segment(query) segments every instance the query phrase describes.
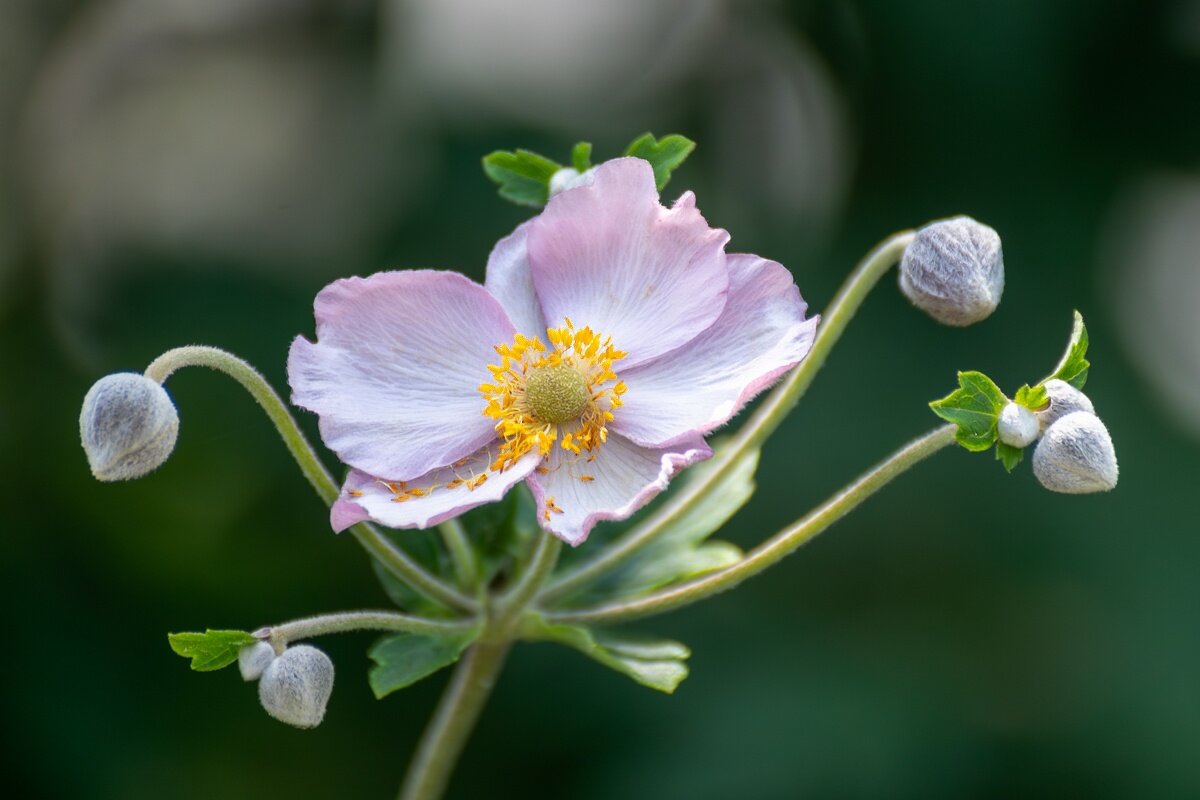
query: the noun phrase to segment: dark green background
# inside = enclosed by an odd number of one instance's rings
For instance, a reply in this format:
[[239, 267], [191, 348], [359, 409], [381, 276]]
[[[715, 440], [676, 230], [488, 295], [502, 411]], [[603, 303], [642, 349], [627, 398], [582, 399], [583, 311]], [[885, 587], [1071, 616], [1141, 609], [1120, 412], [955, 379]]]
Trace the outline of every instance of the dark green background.
[[[693, 646], [692, 675], [673, 697], [659, 696], [560, 647], [519, 646], [462, 762], [451, 797], [685, 798], [1200, 797], [1200, 529], [1195, 504], [1200, 447], [1167, 420], [1118, 339], [1115, 301], [1099, 254], [1114, 197], [1146, 170], [1195, 170], [1200, 149], [1200, 58], [1171, 44], [1178, 3], [1119, 0], [897, 1], [730, 5], [729, 17], [810, 47], [844, 108], [850, 171], [841, 202], [817, 222], [762, 213], [753, 185], [726, 176], [757, 173], [761, 150], [714, 156], [710, 82], [680, 78], [645, 119], [615, 110], [605, 131], [519, 122], [522, 116], [421, 120], [420, 178], [395, 189], [408, 196], [361, 253], [288, 274], [255, 269], [255, 251], [230, 241], [222, 258], [128, 245], [107, 253], [112, 269], [81, 320], [64, 320], [55, 302], [56, 252], [40, 233], [17, 162], [7, 198], [17, 253], [0, 289], [0, 452], [3, 456], [4, 720], [6, 780], [22, 797], [231, 798], [390, 797], [445, 678], [443, 674], [377, 703], [366, 684], [368, 634], [324, 639], [339, 672], [325, 724], [307, 733], [271, 721], [234, 671], [196, 675], [166, 647], [166, 631], [261, 625], [312, 613], [386, 603], [354, 540], [330, 534], [326, 516], [256, 407], [228, 379], [192, 369], [169, 381], [183, 420], [177, 453], [159, 473], [130, 485], [93, 482], [77, 440], [78, 404], [91, 383], [107, 371], [140, 369], [162, 350], [192, 342], [223, 346], [251, 360], [282, 390], [289, 339], [312, 331], [311, 298], [331, 278], [397, 266], [445, 264], [480, 279], [490, 246], [526, 215], [498, 199], [477, 164], [493, 148], [527, 146], [564, 159], [575, 139], [592, 137], [602, 158], [646, 128], [686, 133], [701, 145], [666, 193], [694, 187], [711, 223], [731, 227], [733, 247], [787, 263], [813, 309], [822, 308], [859, 255], [892, 231], [963, 212], [993, 225], [1003, 237], [1008, 282], [1003, 304], [988, 322], [963, 331], [942, 328], [908, 307], [889, 279], [869, 300], [800, 408], [765, 448], [757, 495], [725, 534], [749, 546], [936, 421], [925, 402], [952, 389], [955, 369], [982, 369], [1008, 389], [1043, 376], [1059, 355], [1077, 306], [1092, 331], [1090, 395], [1112, 433], [1121, 465], [1120, 487], [1107, 496], [1065, 497], [1043, 492], [1025, 464], [1010, 477], [989, 457], [949, 451], [905, 476], [811, 546], [741, 589], [641, 626]], [[375, 5], [360, 1], [289, 23], [347, 64], [373, 61]], [[51, 2], [37, 12], [42, 36], [26, 85], [32, 97], [39, 71], [102, 4]], [[4, 124], [20, 130], [20, 104]]]

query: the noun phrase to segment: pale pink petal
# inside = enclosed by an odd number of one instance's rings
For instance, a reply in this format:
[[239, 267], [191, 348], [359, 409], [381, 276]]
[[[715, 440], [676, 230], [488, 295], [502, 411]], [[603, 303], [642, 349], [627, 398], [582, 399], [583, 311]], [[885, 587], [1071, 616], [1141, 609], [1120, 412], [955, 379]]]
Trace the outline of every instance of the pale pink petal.
[[528, 259], [527, 238], [530, 221], [518, 227], [513, 233], [498, 242], [490, 254], [486, 272], [485, 287], [502, 305], [519, 332], [531, 337], [544, 335], [546, 325], [535, 293]]
[[476, 387], [490, 377], [486, 366], [495, 360], [494, 344], [511, 341], [515, 329], [499, 303], [481, 286], [456, 273], [426, 270], [380, 273], [370, 277], [339, 280], [324, 288], [315, 301], [318, 340], [315, 344], [297, 336], [289, 353], [288, 370], [294, 403], [319, 414], [322, 439], [346, 463], [369, 474], [408, 480], [469, 455], [495, 438], [493, 423], [481, 414], [485, 403]]
[[666, 448], [645, 448], [613, 434], [595, 453], [595, 460], [589, 463], [586, 456], [577, 456], [557, 446], [547, 458], [542, 467], [529, 478], [529, 485], [538, 505], [539, 521], [543, 527], [570, 544], [577, 545], [583, 542], [597, 521], [625, 519], [667, 487], [671, 477], [687, 466], [711, 457], [712, 452], [698, 435]]
[[805, 318], [806, 306], [789, 272], [781, 265], [752, 255], [730, 254], [727, 258], [730, 276], [729, 300], [719, 320], [683, 347], [633, 369], [617, 368], [628, 389], [609, 429], [645, 446], [658, 446], [693, 432], [706, 433], [725, 423], [757, 394], [766, 388], [805, 357], [812, 346], [819, 317]]
[[[364, 519], [369, 519], [391, 528], [428, 528], [477, 506], [499, 500], [517, 483], [526, 477], [543, 460], [537, 452], [528, 454], [502, 473], [488, 471], [495, 455], [494, 448], [485, 447], [457, 464], [437, 469], [416, 479], [405, 482], [387, 482], [357, 470], [352, 471], [331, 511], [331, 524], [336, 533]], [[472, 488], [472, 479], [485, 473], [486, 480]]]
[[599, 165], [592, 184], [567, 191], [552, 198], [541, 215], [529, 223], [528, 250], [534, 284], [548, 325], [560, 325], [567, 316], [579, 327], [587, 326], [611, 339], [615, 347], [629, 354], [621, 363], [626, 368], [680, 347], [711, 325], [724, 309], [728, 280], [723, 249], [729, 235], [724, 231], [710, 228], [687, 194], [671, 211], [660, 205], [651, 167], [642, 159], [622, 158]]

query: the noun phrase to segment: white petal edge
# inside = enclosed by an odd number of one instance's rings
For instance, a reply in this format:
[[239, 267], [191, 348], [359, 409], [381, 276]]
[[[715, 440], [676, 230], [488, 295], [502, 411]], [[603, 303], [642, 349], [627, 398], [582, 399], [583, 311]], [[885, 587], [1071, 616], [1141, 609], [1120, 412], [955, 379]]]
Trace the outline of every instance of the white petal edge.
[[[367, 518], [389, 528], [428, 528], [478, 506], [500, 500], [511, 488], [529, 475], [543, 458], [537, 452], [528, 454], [502, 473], [488, 471], [496, 452], [496, 447], [486, 447], [455, 465], [437, 469], [416, 479], [405, 482], [388, 482], [357, 470], [351, 472], [330, 512], [331, 525], [337, 533]], [[470, 479], [483, 474], [487, 476], [485, 481], [474, 489], [470, 488]], [[446, 487], [455, 480], [464, 481], [453, 488]], [[395, 498], [406, 495], [408, 499], [398, 502]], [[420, 496], [412, 496], [413, 489], [419, 490]]]
[[730, 278], [728, 301], [720, 319], [685, 346], [631, 370], [617, 368], [628, 389], [610, 429], [644, 446], [660, 446], [693, 432], [705, 434], [726, 423], [752, 399], [804, 359], [812, 347], [820, 317], [805, 318], [807, 307], [789, 271], [779, 263], [748, 254], [727, 255]]
[[289, 352], [288, 371], [294, 404], [319, 414], [322, 439], [346, 464], [373, 475], [407, 480], [470, 455], [496, 437], [492, 422], [481, 414], [485, 404], [476, 387], [490, 377], [486, 367], [496, 359], [494, 345], [511, 340], [515, 330], [503, 308], [483, 287], [454, 272], [417, 270], [385, 273], [336, 281], [321, 291], [316, 298], [317, 343], [296, 337]]
[[538, 506], [538, 519], [541, 526], [574, 547], [581, 544], [598, 521], [626, 519], [667, 487], [672, 477], [685, 467], [711, 457], [712, 451], [700, 437], [696, 436], [667, 448], [644, 448], [617, 435], [611, 436], [595, 453], [595, 460], [589, 462], [586, 456], [577, 456], [557, 447], [548, 455], [541, 469], [530, 476], [528, 482]]

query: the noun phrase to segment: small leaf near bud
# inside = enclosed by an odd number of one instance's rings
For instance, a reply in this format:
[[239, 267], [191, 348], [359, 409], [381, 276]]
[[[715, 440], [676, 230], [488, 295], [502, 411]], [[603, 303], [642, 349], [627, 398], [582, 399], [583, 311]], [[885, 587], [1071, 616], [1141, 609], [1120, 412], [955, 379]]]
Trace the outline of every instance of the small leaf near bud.
[[253, 644], [242, 646], [238, 652], [238, 665], [243, 680], [248, 682], [258, 680], [264, 671], [276, 657], [275, 649], [269, 642], [260, 641]]
[[329, 657], [316, 648], [306, 645], [299, 645], [290, 648], [273, 660], [263, 671], [259, 684], [260, 703], [270, 716], [282, 722], [300, 728], [313, 728], [321, 723], [334, 684], [334, 666]]
[[933, 223], [919, 230], [901, 259], [899, 281], [901, 290], [912, 303], [940, 322], [954, 326], [967, 326], [988, 317], [999, 304], [1004, 288], [1004, 271], [1000, 238], [995, 230], [965, 215]]
[[1036, 440], [1040, 430], [1037, 418], [1032, 411], [1014, 402], [1009, 402], [1000, 412], [997, 423], [998, 437], [1000, 441], [1012, 447], [1025, 448]]
[[103, 482], [133, 479], [148, 474], [166, 461], [173, 450], [177, 437], [179, 421], [176, 409], [165, 389], [158, 383], [138, 373], [116, 373], [105, 377], [95, 383], [84, 398], [80, 419], [81, 441], [94, 476]]
[[1084, 494], [1111, 490], [1117, 485], [1118, 467], [1110, 434], [1099, 418], [1089, 412], [1079, 411], [1063, 416], [1047, 428], [1033, 454], [1033, 472], [1044, 487], [1055, 492], [1071, 494]]

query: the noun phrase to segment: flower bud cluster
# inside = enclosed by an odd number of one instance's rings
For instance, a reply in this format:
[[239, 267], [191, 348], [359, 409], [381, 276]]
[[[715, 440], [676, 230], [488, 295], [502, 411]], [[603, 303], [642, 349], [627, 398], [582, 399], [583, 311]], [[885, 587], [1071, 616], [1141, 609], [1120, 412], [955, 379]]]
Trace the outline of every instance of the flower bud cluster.
[[1095, 415], [1094, 406], [1087, 396], [1063, 380], [1053, 379], [1043, 384], [1050, 400], [1045, 408], [1034, 412], [1012, 402], [1002, 410], [998, 423], [1000, 441], [1022, 449], [1041, 437], [1034, 451], [1032, 463], [1034, 474], [1045, 488], [1059, 493], [1080, 494], [1107, 491], [1116, 486], [1119, 471], [1111, 436], [1101, 420]]
[[277, 654], [273, 646], [265, 640], [240, 648], [238, 662], [243, 679], [247, 681], [259, 680], [259, 701], [270, 716], [282, 722], [300, 728], [314, 728], [322, 721], [334, 682], [334, 666], [328, 656], [313, 646], [299, 645], [285, 649], [281, 654]]

